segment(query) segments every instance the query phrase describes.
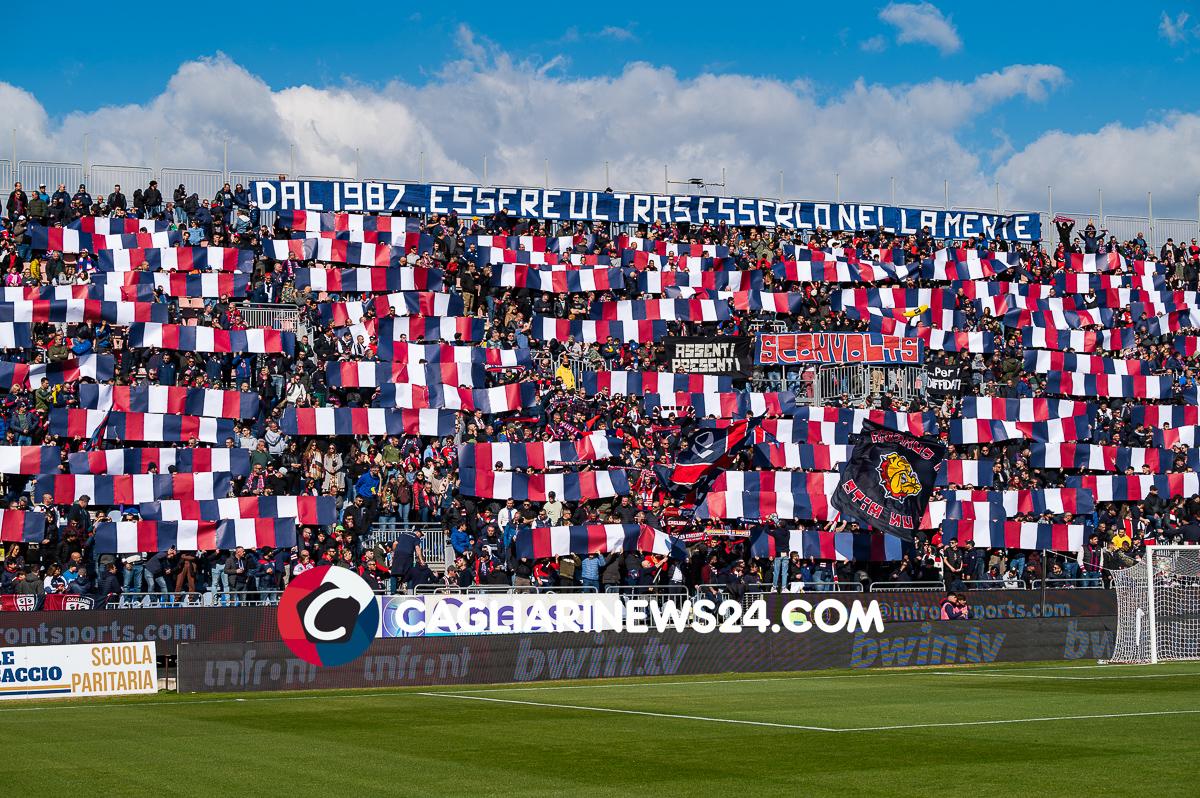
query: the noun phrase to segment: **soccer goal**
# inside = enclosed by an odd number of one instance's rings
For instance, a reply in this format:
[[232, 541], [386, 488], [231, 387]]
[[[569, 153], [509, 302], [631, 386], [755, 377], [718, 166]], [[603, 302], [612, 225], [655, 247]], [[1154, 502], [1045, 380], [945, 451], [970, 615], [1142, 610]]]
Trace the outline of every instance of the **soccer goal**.
[[1160, 661], [1200, 659], [1200, 546], [1163, 546], [1147, 545], [1144, 560], [1133, 566], [1113, 573], [1112, 582], [1117, 594], [1118, 608], [1117, 641], [1110, 663], [1156, 663]]

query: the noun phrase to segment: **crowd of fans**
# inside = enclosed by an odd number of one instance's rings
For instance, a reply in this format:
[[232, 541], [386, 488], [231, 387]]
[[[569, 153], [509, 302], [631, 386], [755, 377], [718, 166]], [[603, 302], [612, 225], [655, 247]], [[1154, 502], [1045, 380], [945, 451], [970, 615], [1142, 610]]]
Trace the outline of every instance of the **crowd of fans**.
[[[880, 581], [944, 581], [954, 591], [979, 585], [1018, 587], [1047, 575], [1062, 586], [1099, 586], [1106, 571], [1134, 563], [1148, 536], [1194, 538], [1200, 529], [1200, 497], [1152, 495], [1142, 502], [1101, 503], [1089, 518], [1085, 549], [1067, 554], [943, 544], [937, 532], [919, 532], [912, 553], [893, 563], [821, 561], [782, 551], [776, 563], [751, 556], [742, 522], [693, 520], [683, 502], [664, 489], [652, 466], [671, 463], [696, 415], [686, 410], [661, 416], [647, 412], [641, 397], [585, 393], [578, 376], [588, 370], [667, 371], [670, 364], [663, 343], [542, 341], [530, 335], [531, 317], [584, 318], [592, 301], [640, 298], [631, 279], [623, 292], [553, 294], [493, 286], [491, 266], [475, 262], [471, 235], [572, 236], [574, 252], [609, 255], [619, 265], [621, 233], [659, 240], [720, 245], [729, 249], [727, 268], [763, 270], [764, 289], [801, 291], [805, 307], [794, 315], [735, 312], [731, 320], [713, 323], [668, 322], [672, 335], [751, 334], [767, 319], [779, 331], [866, 331], [867, 323], [835, 309], [830, 297], [846, 285], [784, 282], [769, 271], [786, 246], [898, 248], [914, 262], [945, 246], [1018, 251], [1021, 265], [1004, 279], [1045, 284], [1062, 271], [1065, 254], [1106, 252], [1169, 264], [1168, 288], [1198, 290], [1200, 246], [1169, 241], [1154, 252], [1142, 236], [1122, 242], [1089, 224], [1077, 233], [1063, 221], [1056, 240], [1032, 244], [936, 240], [926, 232], [899, 238], [878, 230], [842, 233], [663, 224], [621, 230], [612, 225], [433, 215], [407, 220], [411, 228], [433, 236], [432, 251], [407, 254], [408, 264], [445, 270], [447, 291], [463, 297], [468, 315], [487, 321], [486, 347], [530, 348], [532, 367], [488, 371], [490, 383], [536, 380], [537, 403], [514, 415], [459, 414], [455, 436], [289, 437], [279, 430], [284, 407], [372, 406], [376, 390], [332, 387], [325, 378], [327, 362], [375, 359], [378, 342], [323, 323], [319, 303], [365, 299], [296, 287], [295, 272], [310, 263], [264, 257], [263, 240], [289, 237], [289, 230], [264, 224], [245, 187], [227, 185], [212, 198], [200, 198], [181, 185], [167, 198], [154, 181], [127, 200], [120, 185], [108, 192], [17, 186], [7, 197], [0, 251], [5, 286], [86, 285], [95, 271], [95, 254], [32, 250], [28, 224], [66, 225], [84, 216], [165, 219], [188, 234], [184, 245], [232, 246], [256, 252], [247, 301], [299, 308], [301, 321], [295, 354], [199, 354], [129, 346], [122, 329], [107, 322], [34, 325], [33, 347], [3, 353], [10, 362], [51, 363], [95, 351], [116, 357], [115, 384], [205, 387], [257, 392], [262, 403], [259, 418], [241, 423], [226, 445], [250, 451], [252, 473], [234, 481], [234, 495], [327, 495], [339, 497], [339, 522], [329, 527], [303, 526], [296, 549], [96, 553], [90, 542], [97, 518], [137, 519], [137, 507], [55, 506], [49, 496], [33, 496], [29, 477], [3, 476], [7, 507], [45, 512], [47, 533], [39, 545], [4, 543], [0, 593], [70, 592], [110, 598], [123, 592], [234, 594], [281, 589], [292, 576], [323, 563], [353, 568], [383, 591], [423, 584], [610, 585], [807, 584], [814, 589]], [[610, 501], [491, 501], [458, 493], [457, 444], [488, 442], [570, 441], [603, 429], [625, 442], [611, 468], [626, 468], [633, 494]], [[517, 556], [513, 543], [518, 526], [641, 522], [683, 537], [690, 553], [685, 561], [638, 552], [530, 561]], [[960, 291], [956, 305], [968, 328], [997, 334], [995, 354], [933, 354], [933, 358], [969, 366], [968, 395], [1044, 397], [1043, 381], [1023, 369], [1021, 333], [983, 312]], [[12, 388], [0, 397], [0, 438], [7, 445], [59, 445], [68, 451], [139, 444], [59, 439], [47, 427], [49, 409], [78, 406], [78, 382]], [[996, 490], [1063, 486], [1069, 472], [1031, 467], [1027, 440], [950, 447], [950, 458], [994, 458]], [[1130, 308], [1119, 307], [1115, 325], [1137, 329], [1135, 345], [1118, 356], [1144, 359], [1185, 387], [1195, 386], [1198, 363], [1134, 324]], [[173, 322], [243, 329], [242, 298], [225, 296], [183, 302], [157, 291], [151, 301], [166, 305]], [[1095, 397], [1100, 407], [1093, 442], [1145, 447], [1150, 431], [1130, 424], [1126, 401]], [[901, 400], [884, 390], [847, 406], [934, 412], [942, 423], [956, 415], [958, 398]], [[448, 542], [445, 568], [432, 569], [442, 552], [431, 552], [421, 530], [429, 524], [441, 526]], [[797, 389], [795, 378], [759, 369], [752, 383]], [[840, 531], [853, 526], [769, 520], [763, 524]], [[1189, 471], [1186, 446], [1180, 446], [1171, 473]], [[919, 287], [939, 286], [914, 276], [888, 285]], [[380, 522], [403, 533], [369, 534]], [[749, 451], [734, 467], [755, 470]], [[1066, 521], [1050, 515], [1016, 520]]]

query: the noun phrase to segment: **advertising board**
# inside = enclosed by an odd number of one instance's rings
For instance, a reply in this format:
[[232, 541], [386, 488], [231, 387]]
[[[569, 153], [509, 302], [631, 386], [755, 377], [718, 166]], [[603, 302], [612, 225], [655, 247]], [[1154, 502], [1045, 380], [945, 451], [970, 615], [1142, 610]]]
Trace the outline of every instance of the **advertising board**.
[[136, 643], [107, 643], [91, 645], [65, 645], [0, 648], [0, 699], [19, 699], [59, 697], [106, 696], [156, 692], [158, 688], [156, 651], [152, 642]]

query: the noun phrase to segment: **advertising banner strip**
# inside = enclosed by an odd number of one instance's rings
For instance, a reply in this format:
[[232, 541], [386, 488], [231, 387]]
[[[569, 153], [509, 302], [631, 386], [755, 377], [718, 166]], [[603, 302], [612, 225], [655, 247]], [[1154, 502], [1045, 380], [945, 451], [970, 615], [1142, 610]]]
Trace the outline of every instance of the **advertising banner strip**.
[[154, 642], [106, 643], [74, 645], [55, 645], [12, 648], [0, 648], [0, 699], [21, 699], [57, 697], [104, 696], [146, 693], [152, 694], [158, 691], [156, 651]]

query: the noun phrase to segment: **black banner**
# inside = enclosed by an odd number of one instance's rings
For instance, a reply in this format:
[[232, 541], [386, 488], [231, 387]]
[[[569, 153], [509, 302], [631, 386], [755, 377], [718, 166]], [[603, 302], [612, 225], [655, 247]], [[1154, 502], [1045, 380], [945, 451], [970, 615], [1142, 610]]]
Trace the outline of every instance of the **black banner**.
[[750, 376], [752, 369], [752, 338], [739, 336], [703, 336], [699, 337], [668, 337], [664, 339], [669, 360], [669, 370], [677, 373], [700, 374], [746, 378]]
[[958, 397], [962, 395], [970, 380], [968, 369], [958, 364], [937, 365], [930, 363], [926, 369], [927, 381], [926, 386], [928, 394], [932, 397], [939, 400], [948, 397]]
[[934, 437], [918, 437], [886, 428], [864, 420], [861, 433], [853, 437], [854, 451], [842, 469], [839, 483], [831, 502], [843, 517], [862, 526], [911, 540], [923, 517], [936, 482], [937, 471], [946, 454], [946, 446]]
[[251, 692], [288, 689], [353, 688], [511, 683], [621, 677], [645, 677], [733, 672], [761, 672], [847, 668], [854, 669], [1003, 662], [1094, 660], [1110, 657], [1115, 638], [1116, 618], [1110, 616], [1072, 619], [936, 621], [888, 624], [881, 632], [804, 633], [743, 631], [738, 634], [702, 634], [692, 631], [664, 634], [549, 634], [377, 639], [362, 658], [342, 666], [320, 669], [293, 656], [283, 643], [185, 643], [179, 647], [178, 682], [180, 692]]

